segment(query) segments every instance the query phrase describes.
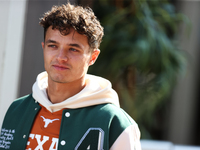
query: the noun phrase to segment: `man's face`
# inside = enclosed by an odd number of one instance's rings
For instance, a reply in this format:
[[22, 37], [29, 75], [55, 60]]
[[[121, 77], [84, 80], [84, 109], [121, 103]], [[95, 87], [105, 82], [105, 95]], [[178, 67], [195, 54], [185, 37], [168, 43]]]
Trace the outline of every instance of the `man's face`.
[[54, 28], [53, 30], [51, 26], [47, 29], [45, 41], [46, 42], [42, 42], [43, 51], [44, 55], [44, 65], [49, 77], [49, 80], [54, 82], [61, 83], [68, 83], [76, 81], [82, 80], [87, 72], [89, 66], [93, 64], [97, 58], [99, 53], [99, 50], [95, 50], [91, 53], [87, 37], [78, 33], [72, 28], [71, 27], [70, 32], [69, 34], [65, 36], [61, 34], [59, 30], [55, 29]]

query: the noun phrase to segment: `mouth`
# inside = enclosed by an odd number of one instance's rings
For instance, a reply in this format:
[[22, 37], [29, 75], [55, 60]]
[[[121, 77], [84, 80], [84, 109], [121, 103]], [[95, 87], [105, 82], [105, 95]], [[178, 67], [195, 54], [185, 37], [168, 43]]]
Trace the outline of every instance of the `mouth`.
[[59, 65], [55, 64], [57, 65], [51, 65], [57, 70], [62, 70], [60, 71], [64, 70], [68, 70], [70, 68], [68, 67], [63, 65]]

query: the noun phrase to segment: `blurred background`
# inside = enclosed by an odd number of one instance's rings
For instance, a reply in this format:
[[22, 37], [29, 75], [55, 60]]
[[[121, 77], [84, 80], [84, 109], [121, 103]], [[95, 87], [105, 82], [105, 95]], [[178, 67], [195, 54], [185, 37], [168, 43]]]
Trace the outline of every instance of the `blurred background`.
[[[200, 1], [174, 0], [69, 0], [73, 4], [78, 4], [91, 7], [104, 27], [105, 35], [100, 48], [101, 53], [95, 65], [90, 68], [89, 73], [104, 77], [108, 79], [112, 82], [114, 89], [119, 93], [121, 107], [127, 111], [134, 119], [138, 124], [141, 131], [141, 139], [164, 141], [169, 141], [175, 144], [200, 146], [200, 100], [199, 102], [200, 95], [199, 91], [200, 87], [200, 58], [200, 41]], [[43, 63], [43, 54], [41, 44], [43, 40], [43, 29], [39, 25], [39, 18], [54, 5], [59, 5], [67, 3], [67, 0], [0, 0], [0, 95], [0, 125], [2, 124], [3, 118], [7, 109], [14, 99], [28, 94], [32, 92], [32, 86], [35, 81], [38, 74], [44, 70]]]

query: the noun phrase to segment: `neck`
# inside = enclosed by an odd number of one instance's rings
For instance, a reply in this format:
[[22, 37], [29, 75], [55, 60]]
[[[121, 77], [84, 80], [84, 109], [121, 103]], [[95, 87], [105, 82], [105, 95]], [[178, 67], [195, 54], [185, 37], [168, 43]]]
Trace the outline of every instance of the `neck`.
[[48, 83], [47, 94], [49, 99], [53, 104], [62, 102], [63, 101], [73, 96], [81, 91], [85, 86], [85, 79], [83, 79], [80, 81], [76, 81], [69, 83], [58, 83], [53, 81], [49, 79], [48, 78]]

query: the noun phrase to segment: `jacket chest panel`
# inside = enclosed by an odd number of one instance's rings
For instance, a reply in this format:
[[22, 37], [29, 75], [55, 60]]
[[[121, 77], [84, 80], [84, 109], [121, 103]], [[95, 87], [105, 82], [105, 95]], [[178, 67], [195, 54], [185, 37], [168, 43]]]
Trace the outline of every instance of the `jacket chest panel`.
[[77, 109], [75, 110], [67, 110], [63, 111], [62, 124], [61, 122], [60, 134], [59, 138], [58, 149], [73, 149], [77, 150], [88, 149], [99, 149], [97, 150], [103, 149], [103, 145], [107, 147], [109, 131], [109, 126], [108, 122], [110, 122], [102, 119], [104, 118], [98, 118], [101, 116], [95, 115], [93, 111], [89, 109], [88, 110], [84, 109]]

